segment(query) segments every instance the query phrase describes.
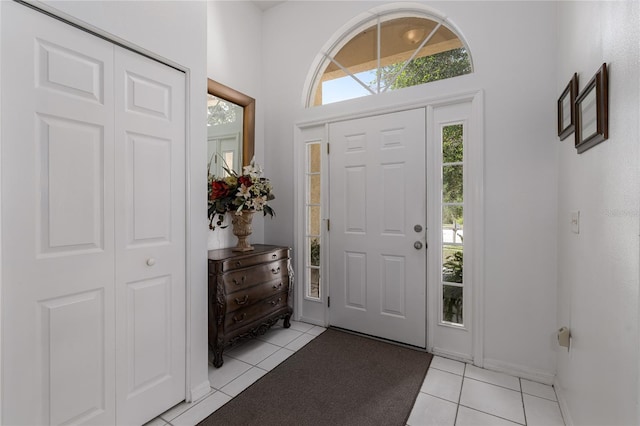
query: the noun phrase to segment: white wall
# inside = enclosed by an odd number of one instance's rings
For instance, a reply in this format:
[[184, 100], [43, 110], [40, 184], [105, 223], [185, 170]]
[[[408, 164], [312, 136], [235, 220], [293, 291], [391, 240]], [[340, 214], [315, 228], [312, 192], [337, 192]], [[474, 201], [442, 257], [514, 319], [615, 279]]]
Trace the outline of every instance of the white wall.
[[190, 187], [188, 191], [190, 228], [188, 234], [187, 278], [190, 283], [187, 298], [189, 305], [187, 358], [189, 367], [187, 378], [190, 395], [196, 398], [209, 391], [207, 341], [207, 288], [206, 231], [207, 227], [206, 208], [206, 47], [206, 5], [204, 1], [170, 1], [158, 2], [136, 1], [44, 1], [35, 3], [57, 15], [107, 36], [112, 40], [121, 41], [126, 45], [173, 63], [187, 71], [188, 87], [188, 107], [191, 115], [187, 125], [190, 148], [188, 155], [190, 170]]
[[304, 110], [302, 103], [304, 83], [315, 56], [339, 28], [358, 15], [382, 3], [366, 1], [292, 1], [266, 11], [263, 22], [264, 85], [263, 98], [267, 105], [265, 113], [265, 135], [269, 148], [265, 153], [265, 161], [278, 195], [274, 205], [279, 214], [265, 229], [265, 239], [272, 243], [290, 245], [294, 243], [294, 210], [302, 206], [294, 206], [293, 157], [293, 123], [339, 112], [351, 112], [380, 105], [480, 89], [485, 91], [485, 309], [484, 348], [485, 365], [551, 380], [555, 371], [554, 333], [556, 328], [556, 302], [557, 164], [555, 136], [555, 74], [556, 4], [551, 2], [421, 2], [443, 13], [460, 28], [473, 54], [475, 74], [386, 94]]
[[[557, 388], [568, 424], [583, 425], [640, 425], [638, 410], [638, 354], [639, 218], [639, 105], [640, 99], [639, 42], [640, 14], [638, 1], [623, 2], [560, 2], [556, 89], [556, 96], [560, 94], [575, 71], [579, 74], [579, 89], [584, 87], [604, 61], [609, 66], [609, 139], [580, 155], [575, 151], [573, 136], [561, 142], [555, 141], [559, 151], [558, 236], [558, 326], [571, 326], [573, 337], [571, 351], [558, 350], [558, 367]], [[580, 235], [573, 234], [569, 228], [570, 211], [580, 210]]]
[[[257, 162], [264, 166], [264, 107], [266, 102], [262, 95], [262, 11], [250, 1], [207, 1], [207, 77], [256, 99], [255, 157]], [[217, 229], [208, 233], [208, 248], [213, 249], [234, 246], [238, 240], [232, 235], [230, 226], [225, 229]], [[253, 232], [250, 238], [250, 243], [262, 243], [264, 239], [264, 223], [268, 226], [270, 219], [255, 214], [253, 224]], [[271, 171], [266, 167], [265, 177], [270, 177]], [[278, 187], [275, 196], [279, 198]]]

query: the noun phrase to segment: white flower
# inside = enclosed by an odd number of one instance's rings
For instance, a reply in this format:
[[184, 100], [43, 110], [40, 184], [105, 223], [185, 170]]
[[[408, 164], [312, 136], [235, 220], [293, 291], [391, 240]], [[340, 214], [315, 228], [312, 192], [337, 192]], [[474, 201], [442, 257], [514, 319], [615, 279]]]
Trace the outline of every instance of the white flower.
[[260, 211], [264, 209], [263, 208], [267, 203], [267, 197], [265, 196], [260, 196], [262, 197], [257, 197], [253, 200], [253, 204], [256, 210]]
[[246, 187], [243, 183], [238, 189], [236, 196], [240, 197], [244, 197], [245, 199], [249, 199], [251, 196], [250, 188]]
[[245, 175], [249, 175], [253, 178], [256, 178], [262, 175], [263, 171], [260, 165], [255, 164], [255, 156], [248, 165], [243, 167], [243, 174]]

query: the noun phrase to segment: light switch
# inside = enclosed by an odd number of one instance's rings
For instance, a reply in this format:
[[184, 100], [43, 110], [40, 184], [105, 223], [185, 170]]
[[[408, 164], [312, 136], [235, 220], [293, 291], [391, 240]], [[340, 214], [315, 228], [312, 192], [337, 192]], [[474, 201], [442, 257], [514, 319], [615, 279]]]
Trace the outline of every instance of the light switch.
[[572, 211], [571, 214], [571, 231], [576, 234], [579, 234], [580, 216], [580, 212], [578, 211]]

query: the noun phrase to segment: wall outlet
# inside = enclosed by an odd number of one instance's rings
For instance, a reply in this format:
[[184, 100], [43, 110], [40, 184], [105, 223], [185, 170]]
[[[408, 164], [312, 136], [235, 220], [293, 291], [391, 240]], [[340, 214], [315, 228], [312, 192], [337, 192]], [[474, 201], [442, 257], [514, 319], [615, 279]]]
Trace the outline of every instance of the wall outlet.
[[573, 211], [572, 210], [570, 219], [571, 227], [571, 231], [576, 234], [580, 234], [580, 212], [578, 211]]

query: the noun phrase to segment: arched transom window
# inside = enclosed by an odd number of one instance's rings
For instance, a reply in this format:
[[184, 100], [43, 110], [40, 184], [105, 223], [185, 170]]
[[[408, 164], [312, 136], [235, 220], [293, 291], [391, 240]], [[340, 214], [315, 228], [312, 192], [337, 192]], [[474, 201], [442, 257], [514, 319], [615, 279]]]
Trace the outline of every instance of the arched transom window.
[[307, 106], [317, 106], [417, 85], [470, 73], [472, 72], [472, 62], [468, 47], [446, 19], [417, 11], [401, 12], [394, 11], [383, 14], [378, 14], [353, 27], [325, 52], [321, 52], [321, 58], [307, 97]]

